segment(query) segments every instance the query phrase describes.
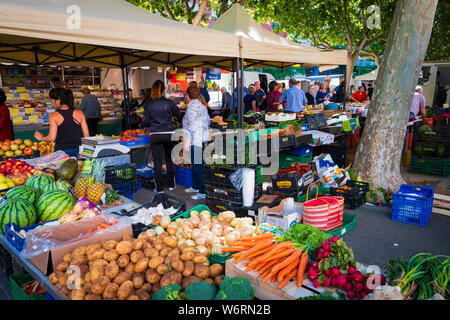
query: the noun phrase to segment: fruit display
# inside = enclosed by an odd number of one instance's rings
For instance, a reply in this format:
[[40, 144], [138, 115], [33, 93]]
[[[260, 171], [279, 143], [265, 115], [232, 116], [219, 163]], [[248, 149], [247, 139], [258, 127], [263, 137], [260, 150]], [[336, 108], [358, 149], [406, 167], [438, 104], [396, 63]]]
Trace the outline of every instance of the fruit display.
[[22, 161], [14, 159], [8, 159], [5, 161], [0, 162], [0, 173], [5, 174], [24, 173], [32, 173], [34, 168], [33, 166], [29, 165], [24, 161]]
[[77, 221], [79, 220], [93, 217], [101, 213], [101, 210], [96, 206], [92, 204], [89, 200], [85, 198], [80, 198], [75, 204], [71, 210], [58, 219], [60, 223], [67, 223]]
[[112, 137], [116, 138], [120, 138], [120, 142], [138, 141], [142, 139], [142, 138], [136, 136], [141, 135], [143, 135], [143, 130], [141, 129], [137, 129], [135, 130], [128, 130], [123, 132], [119, 135], [112, 135]]
[[54, 182], [55, 182], [55, 180], [49, 176], [44, 174], [36, 174], [26, 180], [25, 185], [34, 188], [41, 195], [43, 191], [46, 186]]
[[49, 192], [58, 190], [61, 191], [69, 192], [71, 187], [71, 185], [67, 182], [61, 180], [57, 180], [57, 181], [52, 182], [44, 187], [42, 190], [42, 194], [48, 193]]
[[52, 153], [54, 152], [54, 148], [55, 144], [54, 142], [48, 142], [42, 141], [38, 143], [38, 150], [40, 151], [40, 155], [41, 157]]
[[41, 195], [36, 203], [36, 207], [39, 219], [39, 220], [44, 222], [53, 220], [61, 218], [65, 214], [70, 211], [73, 207], [75, 200], [71, 194], [67, 192], [58, 190], [54, 191], [51, 191]]
[[11, 178], [7, 178], [2, 174], [0, 174], [0, 194], [3, 195], [7, 189], [9, 189], [15, 187], [16, 184], [15, 183]]
[[0, 205], [0, 229], [1, 233], [5, 234], [5, 225], [9, 223], [15, 223], [18, 227], [23, 228], [27, 226], [33, 225], [37, 220], [37, 214], [33, 204], [26, 200], [14, 198], [7, 200]]
[[[156, 295], [155, 300], [165, 300], [186, 298], [186, 294], [190, 297], [188, 287], [197, 282], [206, 282], [215, 287], [220, 285], [223, 279], [223, 267], [219, 264], [209, 264], [207, 256], [199, 251], [195, 246], [190, 246], [186, 243], [179, 245], [174, 237], [165, 232], [156, 236], [155, 230], [147, 230], [147, 232], [141, 233], [137, 239], [127, 235], [123, 235], [120, 241], [110, 240], [76, 248], [73, 252], [67, 253], [56, 267], [56, 271], [49, 276], [50, 282], [60, 288], [65, 295], [73, 300], [98, 300], [107, 299], [130, 300], [149, 300]], [[67, 287], [67, 270], [70, 265], [80, 265], [82, 277], [81, 288], [72, 290]]]
[[67, 159], [58, 169], [56, 172], [57, 179], [61, 179], [66, 181], [70, 181], [75, 175], [78, 171], [79, 165], [78, 166], [78, 161], [74, 159]]
[[36, 190], [28, 186], [23, 185], [19, 185], [19, 186], [14, 187], [8, 191], [5, 195], [6, 199], [15, 199], [26, 200], [30, 202], [30, 203], [34, 205], [38, 198], [38, 194]]
[[37, 142], [33, 142], [29, 139], [23, 140], [22, 139], [10, 140], [9, 139], [0, 142], [0, 157], [3, 158], [21, 157], [33, 155], [34, 152], [39, 150], [39, 146]]

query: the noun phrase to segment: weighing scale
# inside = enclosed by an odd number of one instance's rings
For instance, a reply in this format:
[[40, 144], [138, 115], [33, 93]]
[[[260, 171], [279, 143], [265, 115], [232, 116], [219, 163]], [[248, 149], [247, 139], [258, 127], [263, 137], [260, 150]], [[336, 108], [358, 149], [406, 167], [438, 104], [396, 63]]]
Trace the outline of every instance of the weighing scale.
[[97, 158], [114, 156], [129, 153], [131, 149], [128, 147], [120, 144], [120, 139], [107, 136], [93, 136], [95, 137], [82, 138], [82, 143], [79, 148], [79, 154], [86, 157], [93, 158]]

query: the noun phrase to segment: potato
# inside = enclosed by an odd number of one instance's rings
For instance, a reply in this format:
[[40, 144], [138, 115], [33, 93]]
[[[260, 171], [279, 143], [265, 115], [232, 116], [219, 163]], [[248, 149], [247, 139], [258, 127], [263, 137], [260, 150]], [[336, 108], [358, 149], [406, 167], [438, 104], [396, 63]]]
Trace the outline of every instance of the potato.
[[132, 251], [133, 247], [131, 243], [128, 241], [121, 241], [116, 245], [116, 249], [119, 255], [128, 254]]
[[81, 264], [83, 265], [79, 265], [81, 275], [84, 276], [89, 272], [90, 267], [86, 264]]
[[106, 250], [102, 248], [98, 248], [90, 251], [87, 255], [88, 260], [90, 261], [103, 258], [103, 256], [106, 251]]
[[148, 263], [149, 268], [154, 269], [155, 269], [161, 264], [164, 262], [164, 258], [160, 256], [156, 256], [156, 257], [151, 258], [149, 262]]
[[149, 259], [147, 258], [141, 258], [136, 264], [134, 270], [135, 273], [141, 273], [145, 272], [147, 268], [149, 263]]
[[141, 250], [143, 247], [143, 243], [144, 245], [145, 240], [141, 239], [134, 239], [132, 243], [132, 246], [133, 250]]
[[170, 256], [166, 256], [164, 260], [164, 263], [167, 264], [168, 264], [177, 260], [178, 260], [180, 259], [176, 256], [174, 255]]
[[52, 284], [54, 284], [58, 283], [58, 277], [54, 271], [51, 275], [50, 273], [49, 280]]
[[220, 276], [216, 276], [214, 280], [216, 286], [219, 286], [223, 279], [223, 277], [221, 274]]
[[181, 251], [181, 253], [183, 249], [188, 247], [189, 246], [185, 243], [182, 244], [178, 246], [179, 251]]
[[77, 248], [73, 251], [72, 255], [75, 257], [76, 256], [82, 256], [86, 254], [87, 248], [86, 246], [82, 246]]
[[166, 232], [163, 232], [157, 237], [162, 240], [166, 237], [169, 236], [168, 232], [164, 231]]
[[208, 258], [204, 255], [198, 254], [193, 258], [193, 262], [196, 264], [200, 264], [208, 262]]
[[173, 227], [169, 227], [168, 226], [167, 231], [170, 236], [175, 236], [177, 232], [177, 229]]
[[143, 284], [140, 289], [144, 290], [149, 293], [150, 293], [152, 288], [152, 284], [151, 284], [147, 282]]
[[57, 271], [61, 271], [65, 272], [69, 266], [69, 263], [67, 262], [62, 262], [58, 264], [56, 268]]
[[68, 286], [65, 286], [61, 288], [61, 290], [64, 294], [66, 296], [70, 298], [71, 294], [71, 291], [66, 287]]
[[163, 249], [164, 245], [163, 244], [163, 240], [159, 239], [156, 239], [153, 243], [153, 247], [157, 250], [159, 251]]
[[150, 259], [159, 255], [159, 251], [152, 247], [150, 248], [144, 249], [144, 253], [145, 257], [150, 258]]
[[182, 271], [182, 275], [185, 277], [191, 276], [193, 274], [194, 270], [194, 263], [191, 261], [185, 261], [184, 264], [184, 270]]
[[89, 293], [84, 297], [84, 300], [102, 300], [102, 296], [100, 295]]
[[163, 241], [165, 245], [171, 248], [176, 248], [178, 244], [176, 239], [172, 236], [167, 236], [163, 238]]
[[182, 249], [182, 253], [188, 252], [192, 252], [191, 251], [195, 253], [198, 253], [198, 249], [197, 251], [196, 247], [190, 246], [188, 246]]
[[156, 236], [150, 236], [148, 240], [153, 246], [155, 244], [153, 243], [157, 240]]
[[152, 286], [152, 292], [153, 294], [157, 292], [161, 289], [161, 287], [159, 283], [155, 284]]
[[135, 273], [131, 278], [132, 283], [133, 281], [134, 288], [138, 289], [141, 288], [145, 281], [145, 277], [144, 274], [140, 273]]
[[124, 236], [123, 234], [121, 238], [122, 240], [123, 241], [124, 241], [132, 239], [132, 237], [128, 234], [124, 234]]
[[159, 256], [164, 257], [166, 257], [169, 252], [170, 252], [171, 248], [169, 247], [164, 247], [160, 250], [159, 255]]
[[160, 282], [161, 276], [161, 275], [156, 272], [156, 271], [152, 269], [148, 269], [145, 274], [145, 278], [148, 283], [153, 285]]
[[218, 264], [214, 264], [210, 266], [209, 267], [210, 277], [215, 277], [221, 275], [223, 273], [223, 269], [222, 265]]
[[67, 262], [70, 263], [73, 257], [74, 256], [70, 253], [67, 253], [67, 254], [63, 256], [63, 259], [62, 257], [63, 262]]
[[104, 272], [107, 277], [109, 277], [110, 280], [112, 280], [118, 275], [120, 271], [119, 267], [115, 261], [111, 261], [111, 263], [106, 267]]
[[80, 265], [88, 263], [88, 259], [86, 255], [74, 255], [70, 263], [70, 265]]
[[161, 287], [172, 284], [180, 284], [182, 279], [182, 277], [180, 273], [174, 270], [172, 270], [163, 275], [160, 282]]
[[117, 266], [118, 264], [119, 268], [123, 268], [122, 269], [126, 267], [130, 261], [130, 259], [129, 255], [121, 255], [117, 260]]
[[92, 282], [91, 277], [91, 272], [90, 272], [86, 273], [86, 274], [84, 278], [84, 281], [87, 282]]
[[124, 271], [130, 274], [130, 276], [135, 272], [135, 270], [134, 272], [136, 264], [131, 262], [124, 268]]
[[131, 277], [129, 273], [125, 272], [121, 272], [114, 278], [113, 283], [114, 283], [120, 286], [122, 283], [128, 280], [130, 280]]
[[179, 251], [178, 247], [172, 249], [168, 252], [167, 256], [178, 256], [179, 258], [180, 254], [180, 249]]
[[215, 286], [215, 281], [214, 280], [210, 278], [205, 278], [207, 279], [204, 279], [202, 280], [209, 283], [213, 286]]
[[171, 261], [171, 266], [173, 270], [174, 270], [181, 273], [184, 271], [184, 264], [181, 260], [177, 259], [172, 262]]
[[151, 298], [150, 294], [147, 291], [142, 289], [138, 289], [137, 291], [136, 289], [136, 293], [138, 296], [140, 301], [141, 300], [150, 300]]
[[91, 261], [89, 262], [90, 268], [92, 268], [96, 266], [100, 266], [105, 267], [109, 264], [108, 263], [106, 260], [102, 259], [99, 259], [95, 260], [91, 262]]
[[193, 283], [203, 281], [203, 279], [196, 276], [191, 275], [191, 276], [186, 277], [182, 279], [181, 286], [183, 290], [190, 286]]
[[163, 275], [169, 272], [170, 271], [168, 265], [164, 264], [160, 264], [156, 269], [157, 272], [161, 275]]
[[139, 296], [137, 295], [131, 295], [126, 299], [129, 300], [139, 300]]
[[148, 242], [144, 242], [143, 247], [143, 249], [144, 251], [149, 248], [153, 248], [152, 244], [149, 242], [151, 240], [148, 240]]
[[128, 280], [127, 280], [121, 284], [118, 290], [117, 297], [118, 295], [119, 300], [125, 300], [130, 296], [132, 291], [134, 287], [132, 281]]
[[112, 249], [112, 250], [104, 252], [103, 259], [109, 262], [112, 261], [117, 260], [120, 254], [119, 253], [117, 249]]
[[106, 287], [103, 293], [103, 298], [106, 299], [111, 299], [116, 297], [118, 293], [119, 287], [119, 285], [114, 283], [109, 283]]
[[92, 244], [88, 246], [87, 245], [86, 254], [88, 257], [91, 254], [97, 249], [101, 248], [101, 247], [100, 243], [94, 243], [96, 244]]
[[198, 263], [194, 265], [194, 275], [195, 275], [201, 278], [205, 278], [204, 279], [209, 277], [209, 267]]
[[160, 223], [162, 216], [163, 215], [155, 215], [153, 218], [153, 222], [151, 223], [155, 226], [158, 226]]
[[143, 252], [139, 250], [137, 251], [133, 251], [130, 255], [130, 259], [133, 263], [137, 263], [140, 260], [144, 258], [145, 258], [145, 256]]
[[191, 261], [195, 258], [196, 254], [195, 252], [191, 251], [187, 251], [183, 253], [182, 253], [180, 257], [180, 260], [185, 261]]
[[138, 235], [138, 239], [144, 240], [144, 243], [148, 240], [149, 236], [145, 233], [147, 232], [142, 232]]
[[106, 268], [102, 266], [98, 265], [99, 266], [94, 266], [94, 267], [90, 269], [90, 278], [92, 282], [94, 282], [99, 278], [105, 275], [105, 270]]
[[118, 242], [115, 240], [107, 240], [103, 245], [103, 249], [107, 250], [105, 251], [110, 251], [116, 248], [116, 246]]
[[106, 286], [110, 283], [110, 279], [106, 276], [102, 276], [100, 277], [92, 283], [91, 292], [95, 294], [103, 294], [104, 290], [105, 292]]

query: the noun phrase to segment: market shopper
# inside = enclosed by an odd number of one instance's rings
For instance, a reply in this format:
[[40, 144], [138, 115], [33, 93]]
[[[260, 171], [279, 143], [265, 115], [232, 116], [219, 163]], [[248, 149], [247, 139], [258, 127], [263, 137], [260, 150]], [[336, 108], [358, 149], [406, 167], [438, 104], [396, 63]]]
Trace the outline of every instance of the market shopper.
[[332, 100], [330, 101], [337, 103], [343, 103], [345, 100], [345, 92], [346, 88], [345, 79], [342, 79], [337, 87], [334, 88], [333, 93]]
[[358, 91], [353, 94], [350, 99], [354, 102], [364, 102], [369, 100], [369, 98], [363, 86], [359, 86], [358, 89]]
[[303, 106], [307, 104], [308, 102], [304, 92], [297, 86], [298, 82], [295, 78], [291, 78], [289, 81], [290, 88], [282, 93], [280, 100], [282, 102], [286, 102], [285, 112], [299, 113], [303, 111]]
[[[206, 107], [208, 107], [207, 101], [203, 95], [200, 95], [198, 98], [199, 101]], [[195, 81], [191, 81], [189, 84], [188, 88], [192, 86], [199, 88], [198, 83]], [[186, 95], [186, 99], [185, 101], [186, 105], [190, 103], [191, 101], [188, 95]], [[209, 94], [208, 95], [209, 97]]]
[[330, 92], [328, 87], [327, 86], [326, 82], [325, 82], [320, 85], [320, 88], [316, 95], [315, 102], [316, 100], [316, 104], [321, 104], [330, 100]]
[[205, 86], [205, 84], [204, 82], [200, 82], [199, 86], [200, 90], [200, 93], [203, 97], [206, 102], [206, 104], [208, 104], [210, 100], [210, 96], [208, 91]]
[[53, 77], [50, 81], [50, 89], [58, 88], [63, 87], [63, 84], [60, 78], [58, 77]]
[[188, 88], [187, 93], [191, 101], [188, 105], [186, 112], [183, 118], [183, 128], [184, 152], [190, 152], [192, 168], [192, 187], [184, 190], [189, 193], [195, 192], [197, 194], [190, 196], [194, 200], [204, 199], [206, 197], [205, 192], [205, 185], [203, 167], [203, 152], [205, 143], [207, 143], [209, 139], [209, 132], [210, 118], [208, 113], [201, 102], [197, 99], [201, 94], [198, 87], [192, 86]]
[[269, 91], [267, 95], [267, 103], [266, 112], [277, 112], [279, 107], [283, 105], [280, 101], [281, 93], [279, 89], [280, 85], [280, 84], [275, 81], [271, 81], [269, 84]]
[[254, 86], [249, 86], [248, 90], [248, 94], [244, 96], [244, 114], [245, 114], [249, 111], [258, 112], [257, 105], [255, 94], [255, 90], [256, 91]]
[[171, 158], [171, 154], [174, 144], [171, 138], [174, 128], [171, 120], [173, 116], [177, 117], [181, 122], [180, 112], [176, 104], [171, 100], [165, 97], [165, 88], [164, 83], [160, 80], [156, 80], [152, 86], [151, 91], [151, 100], [147, 102], [144, 107], [144, 119], [142, 126], [147, 128], [151, 131], [150, 144], [152, 152], [154, 164], [155, 193], [163, 193], [165, 184], [163, 174], [163, 158], [165, 161], [167, 172], [167, 186], [171, 192], [176, 189], [175, 178], [175, 169]]
[[7, 99], [6, 95], [3, 89], [0, 89], [0, 141], [3, 141], [8, 139], [12, 140], [13, 138], [12, 126], [11, 121], [10, 114], [8, 106], [4, 105]]
[[315, 105], [315, 85], [313, 84], [308, 86], [308, 91], [305, 95], [308, 101], [307, 105]]
[[426, 102], [424, 94], [423, 96], [423, 91], [422, 87], [418, 86], [416, 86], [414, 95], [410, 111], [410, 116], [408, 117], [413, 119], [416, 120], [419, 113], [421, 114], [423, 119], [426, 118]]
[[37, 130], [34, 134], [35, 138], [40, 141], [55, 142], [54, 150], [56, 151], [61, 150], [70, 156], [78, 156], [79, 148], [81, 141], [80, 131], [82, 131], [84, 137], [89, 137], [89, 132], [86, 120], [83, 111], [75, 109], [71, 103], [73, 96], [70, 90], [67, 90], [63, 88], [57, 88], [50, 90], [49, 95], [56, 110], [49, 115], [49, 134], [45, 136]]
[[254, 93], [256, 100], [257, 108], [262, 111], [266, 109], [266, 94], [260, 85], [260, 81], [255, 81], [254, 83], [255, 93]]
[[86, 119], [89, 130], [90, 136], [95, 136], [97, 133], [97, 129], [98, 123], [101, 119], [101, 106], [96, 96], [92, 95], [89, 88], [86, 87], [82, 89], [83, 96], [80, 107], [80, 110], [83, 111]]
[[222, 98], [222, 102], [223, 118], [226, 119], [230, 114], [232, 110], [232, 97], [225, 87], [223, 87], [221, 88]]
[[368, 88], [367, 92], [369, 97], [369, 100], [372, 100], [373, 91], [374, 89], [372, 83], [370, 83], [368, 84]]
[[122, 129], [125, 130], [126, 125], [125, 127], [126, 121], [125, 123], [126, 111], [126, 101], [130, 101], [129, 105], [130, 119], [130, 126], [132, 130], [138, 129], [140, 121], [140, 117], [136, 114], [136, 109], [139, 108], [139, 102], [133, 96], [133, 91], [130, 87], [130, 89], [128, 89], [128, 95], [129, 99], [128, 99], [124, 97], [124, 98], [121, 103], [122, 114], [124, 115], [122, 119]]

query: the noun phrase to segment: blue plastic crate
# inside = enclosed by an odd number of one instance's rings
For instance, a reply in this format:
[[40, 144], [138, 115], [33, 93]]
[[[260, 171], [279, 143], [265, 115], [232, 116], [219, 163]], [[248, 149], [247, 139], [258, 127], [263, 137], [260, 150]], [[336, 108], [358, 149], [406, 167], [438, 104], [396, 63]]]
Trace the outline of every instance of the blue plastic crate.
[[120, 142], [121, 145], [128, 146], [128, 147], [131, 146], [141, 145], [145, 144], [143, 139], [141, 137], [141, 139], [134, 141], [132, 141]]
[[288, 150], [287, 150], [282, 151], [285, 153], [302, 156], [312, 154], [313, 148], [313, 147], [306, 145], [300, 147]]
[[188, 188], [191, 187], [192, 187], [192, 170], [187, 168], [176, 166], [176, 183], [179, 185], [181, 185]]
[[[18, 227], [15, 223], [9, 223], [5, 225], [5, 231], [6, 229], [5, 236], [6, 238], [19, 252], [23, 250], [25, 246], [25, 239], [18, 236], [17, 237], [16, 231], [18, 233], [22, 230], [23, 230], [27, 232], [39, 226], [44, 224], [45, 223], [40, 223], [29, 226], [22, 228]], [[16, 232], [12, 230], [11, 231], [11, 226], [13, 227]], [[55, 221], [57, 220], [53, 220], [51, 221]]]
[[47, 300], [56, 300], [52, 297], [54, 296], [51, 296], [47, 291], [46, 294]]
[[150, 142], [150, 137], [148, 136], [141, 135], [137, 135], [135, 136], [141, 138], [143, 143], [145, 144], [149, 144]]
[[302, 131], [308, 131], [309, 129], [309, 124], [307, 123], [302, 123], [301, 125]]
[[127, 195], [131, 193], [132, 195], [133, 193], [133, 192], [137, 191], [137, 183], [135, 182], [126, 182], [128, 183], [116, 184], [112, 185], [112, 188], [119, 194], [128, 197]]
[[136, 174], [143, 177], [148, 179], [153, 178], [154, 175], [153, 168], [151, 167], [146, 164], [138, 164], [140, 165], [136, 165]]
[[412, 224], [420, 226], [427, 226], [430, 216], [431, 218], [434, 194], [434, 189], [427, 187], [423, 187], [407, 185], [401, 185], [399, 190], [397, 193], [393, 193], [392, 220], [395, 221]]

